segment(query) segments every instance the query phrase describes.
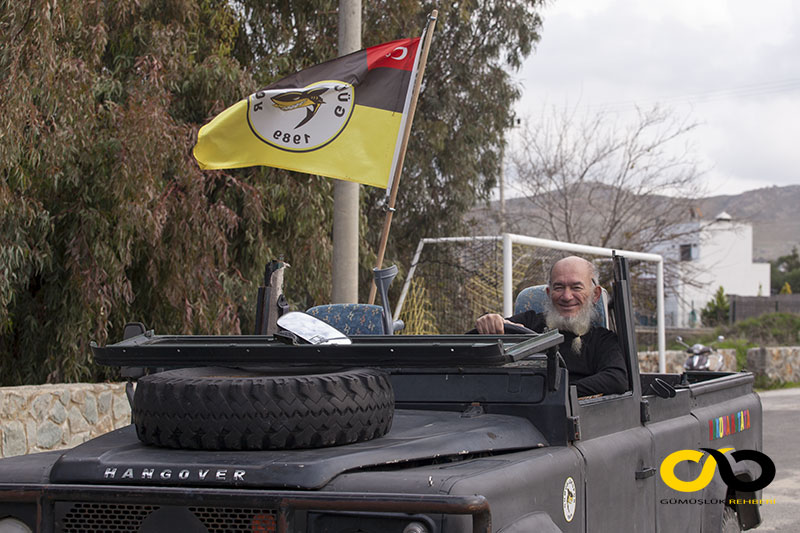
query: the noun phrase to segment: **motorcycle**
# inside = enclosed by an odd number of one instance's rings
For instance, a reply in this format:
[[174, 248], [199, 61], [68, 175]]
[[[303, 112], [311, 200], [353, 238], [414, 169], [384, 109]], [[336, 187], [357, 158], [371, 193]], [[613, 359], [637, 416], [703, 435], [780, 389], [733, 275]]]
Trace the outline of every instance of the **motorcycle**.
[[[686, 347], [686, 351], [689, 355], [684, 363], [684, 369], [688, 371], [721, 371], [723, 366], [723, 357], [716, 349], [713, 343], [707, 346], [699, 343], [690, 346], [683, 341], [682, 337], [678, 336], [676, 339], [678, 343]], [[722, 342], [725, 337], [719, 336], [716, 342]]]

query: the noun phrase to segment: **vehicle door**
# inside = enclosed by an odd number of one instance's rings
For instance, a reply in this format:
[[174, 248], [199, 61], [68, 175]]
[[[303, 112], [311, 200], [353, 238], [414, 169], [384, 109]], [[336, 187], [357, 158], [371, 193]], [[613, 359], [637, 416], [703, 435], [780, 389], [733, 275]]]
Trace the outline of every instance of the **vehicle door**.
[[580, 414], [580, 440], [573, 442], [585, 460], [585, 512], [587, 532], [652, 532], [654, 527], [656, 467], [654, 459], [652, 434], [640, 424], [638, 403], [631, 392], [614, 397], [578, 401], [578, 409], [572, 411]]

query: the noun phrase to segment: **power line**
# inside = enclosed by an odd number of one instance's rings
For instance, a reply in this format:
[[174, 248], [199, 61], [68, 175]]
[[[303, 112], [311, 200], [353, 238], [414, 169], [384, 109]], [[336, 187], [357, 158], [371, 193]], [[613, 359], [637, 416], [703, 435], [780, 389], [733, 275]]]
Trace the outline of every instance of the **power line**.
[[756, 98], [764, 96], [793, 92], [800, 89], [800, 78], [786, 79], [704, 91], [700, 91], [665, 97], [609, 102], [598, 104], [587, 104], [586, 108], [592, 108], [610, 111], [622, 111], [637, 107], [648, 107], [655, 104], [699, 104], [713, 102], [733, 98]]

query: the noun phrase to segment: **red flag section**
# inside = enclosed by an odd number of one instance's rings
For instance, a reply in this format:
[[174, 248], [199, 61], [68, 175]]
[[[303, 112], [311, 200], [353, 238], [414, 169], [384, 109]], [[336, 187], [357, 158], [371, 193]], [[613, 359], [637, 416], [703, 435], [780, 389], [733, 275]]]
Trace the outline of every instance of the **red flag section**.
[[366, 49], [368, 70], [379, 68], [390, 68], [408, 71], [413, 71], [417, 48], [420, 42], [420, 38], [414, 38], [412, 39], [403, 39], [385, 43], [372, 47]]

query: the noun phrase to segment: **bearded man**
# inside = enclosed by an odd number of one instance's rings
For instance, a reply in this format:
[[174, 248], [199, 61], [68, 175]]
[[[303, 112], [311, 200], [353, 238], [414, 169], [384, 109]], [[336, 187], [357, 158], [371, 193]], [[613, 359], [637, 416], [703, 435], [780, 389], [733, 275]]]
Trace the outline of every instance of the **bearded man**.
[[625, 361], [616, 334], [605, 328], [591, 325], [596, 312], [594, 305], [601, 296], [602, 289], [597, 285], [594, 266], [588, 261], [574, 255], [555, 262], [551, 269], [547, 290], [548, 297], [544, 314], [540, 314], [533, 311], [527, 311], [505, 319], [499, 314], [485, 314], [476, 321], [477, 333], [490, 334], [502, 334], [505, 321], [521, 325], [539, 333], [551, 329], [558, 329], [565, 338], [559, 349], [569, 371], [570, 385], [576, 385], [578, 396], [620, 393], [628, 390], [628, 379]]

